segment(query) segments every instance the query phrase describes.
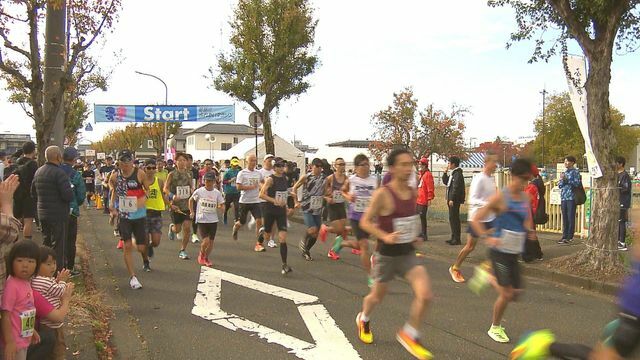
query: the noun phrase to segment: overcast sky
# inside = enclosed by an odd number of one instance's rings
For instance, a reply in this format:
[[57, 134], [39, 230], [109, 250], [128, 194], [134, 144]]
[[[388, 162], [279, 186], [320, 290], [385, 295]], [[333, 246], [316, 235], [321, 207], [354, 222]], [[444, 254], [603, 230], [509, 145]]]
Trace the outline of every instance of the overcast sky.
[[[546, 64], [527, 64], [532, 48], [532, 43], [519, 43], [507, 51], [504, 45], [515, 25], [511, 9], [490, 9], [483, 0], [417, 1], [316, 1], [316, 17], [319, 21], [316, 38], [321, 64], [310, 78], [312, 87], [296, 101], [287, 101], [273, 117], [275, 133], [289, 140], [295, 138], [315, 146], [346, 139], [364, 139], [371, 136], [370, 121], [372, 114], [390, 104], [393, 93], [411, 85], [422, 109], [431, 103], [440, 108], [449, 108], [453, 103], [470, 107], [471, 113], [465, 120], [467, 126], [466, 139], [476, 138], [475, 143], [501, 136], [512, 138], [533, 135], [533, 120], [541, 110], [542, 102], [540, 91], [545, 87], [551, 93], [568, 89], [559, 57]], [[135, 69], [162, 77], [169, 86], [169, 104], [233, 104], [233, 99], [211, 87], [208, 70], [215, 62], [215, 56], [222, 49], [228, 49], [229, 21], [235, 0], [202, 1], [136, 0], [126, 1], [114, 32], [106, 36], [104, 46], [97, 49], [106, 69], [118, 63], [112, 54], [121, 50], [122, 57], [114, 72], [107, 92], [96, 91], [88, 99], [91, 104], [158, 104], [164, 102], [164, 88], [156, 80], [136, 75]], [[640, 106], [637, 99], [637, 86], [640, 82], [639, 53], [615, 57], [611, 87], [611, 103], [627, 115], [627, 123], [640, 122]], [[4, 90], [0, 95], [1, 131], [33, 133], [31, 120], [26, 117], [19, 106], [8, 104]], [[115, 124], [92, 124], [95, 131], [83, 133], [85, 139], [98, 140]], [[249, 111], [244, 103], [236, 103], [236, 123], [247, 123]]]

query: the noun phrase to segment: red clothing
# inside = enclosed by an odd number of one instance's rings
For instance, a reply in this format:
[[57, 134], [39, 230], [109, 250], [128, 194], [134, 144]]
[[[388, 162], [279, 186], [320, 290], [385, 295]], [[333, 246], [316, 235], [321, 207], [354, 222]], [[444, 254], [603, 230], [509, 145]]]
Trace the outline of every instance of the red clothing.
[[532, 183], [529, 183], [525, 189], [525, 191], [529, 196], [531, 201], [531, 205], [533, 214], [536, 214], [539, 203], [539, 198], [538, 189], [536, 185]]
[[435, 191], [434, 180], [431, 172], [427, 170], [421, 175], [419, 184], [418, 189], [417, 204], [427, 206], [431, 200], [435, 199]]

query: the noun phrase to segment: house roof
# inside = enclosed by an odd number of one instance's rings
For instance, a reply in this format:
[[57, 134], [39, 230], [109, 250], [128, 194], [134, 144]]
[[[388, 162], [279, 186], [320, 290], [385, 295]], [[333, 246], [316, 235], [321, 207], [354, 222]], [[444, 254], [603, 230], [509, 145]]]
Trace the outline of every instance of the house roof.
[[332, 147], [342, 147], [361, 148], [368, 148], [371, 142], [370, 140], [350, 140], [349, 138], [349, 140], [327, 144], [327, 146]]
[[185, 132], [192, 130], [193, 129], [190, 129], [178, 128], [177, 132], [174, 136], [173, 138], [177, 141], [180, 140], [186, 140]]
[[[229, 124], [213, 123], [209, 123], [195, 129], [190, 129], [185, 131], [182, 135], [203, 134], [234, 134], [247, 135], [245, 134], [254, 135], [254, 128], [244, 124]], [[258, 135], [262, 135], [264, 130], [257, 128]]]

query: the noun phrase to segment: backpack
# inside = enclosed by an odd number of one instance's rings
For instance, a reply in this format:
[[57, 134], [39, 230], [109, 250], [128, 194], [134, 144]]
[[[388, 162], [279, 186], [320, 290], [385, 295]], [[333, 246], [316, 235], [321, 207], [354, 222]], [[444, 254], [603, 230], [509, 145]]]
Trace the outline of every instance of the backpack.
[[581, 177], [580, 179], [580, 183], [578, 187], [572, 189], [573, 192], [576, 205], [584, 205], [586, 201], [586, 193], [582, 184]]
[[543, 225], [547, 223], [549, 219], [549, 215], [546, 212], [546, 205], [545, 194], [546, 188], [543, 182], [540, 178], [536, 178], [531, 182], [536, 185], [538, 192], [538, 205], [536, 211], [533, 215], [534, 224], [539, 225]]

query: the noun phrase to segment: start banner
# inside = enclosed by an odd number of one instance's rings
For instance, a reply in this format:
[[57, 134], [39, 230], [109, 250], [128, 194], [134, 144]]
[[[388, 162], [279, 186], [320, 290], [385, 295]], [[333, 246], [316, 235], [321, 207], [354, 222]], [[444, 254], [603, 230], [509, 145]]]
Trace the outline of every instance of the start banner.
[[115, 122], [192, 122], [196, 121], [211, 122], [226, 122], [231, 123], [235, 122], [235, 110], [234, 105], [100, 105], [96, 104], [94, 107], [94, 118], [96, 123]]

